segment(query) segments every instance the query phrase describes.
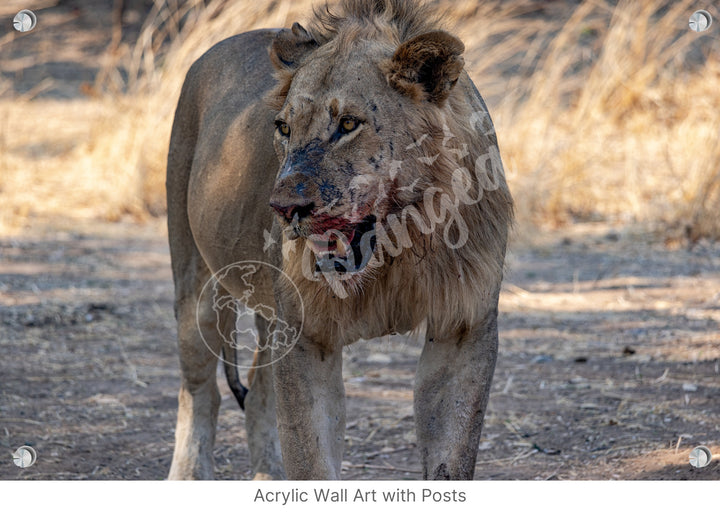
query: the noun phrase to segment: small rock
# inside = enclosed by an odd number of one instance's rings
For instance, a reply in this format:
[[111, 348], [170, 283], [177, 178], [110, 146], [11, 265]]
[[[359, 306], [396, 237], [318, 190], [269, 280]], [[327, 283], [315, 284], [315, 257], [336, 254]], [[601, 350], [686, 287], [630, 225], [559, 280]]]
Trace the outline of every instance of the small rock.
[[689, 392], [695, 392], [698, 390], [698, 386], [694, 384], [690, 383], [683, 383], [682, 387], [684, 391]]
[[552, 362], [554, 359], [552, 356], [548, 355], [536, 355], [531, 361], [532, 363], [537, 364]]

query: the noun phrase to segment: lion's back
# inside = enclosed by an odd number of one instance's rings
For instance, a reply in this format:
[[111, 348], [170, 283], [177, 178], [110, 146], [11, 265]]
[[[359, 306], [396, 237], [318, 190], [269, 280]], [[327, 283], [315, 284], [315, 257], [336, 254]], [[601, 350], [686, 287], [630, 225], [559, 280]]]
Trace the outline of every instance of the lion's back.
[[263, 103], [263, 97], [275, 84], [272, 65], [268, 56], [268, 49], [278, 30], [269, 29], [247, 32], [225, 39], [212, 47], [193, 63], [186, 75], [175, 115], [169, 152], [168, 179], [175, 175], [189, 174], [189, 170], [199, 146], [212, 147], [212, 143], [220, 143], [237, 114], [253, 106], [267, 118], [273, 116]]
[[[278, 163], [272, 144], [274, 114], [263, 99], [276, 83], [267, 50], [279, 30], [258, 30], [231, 37], [216, 44], [195, 62], [186, 75], [174, 120], [167, 164], [167, 196], [169, 236], [172, 248], [178, 250], [176, 255], [190, 255], [196, 246], [212, 270], [218, 270], [232, 261], [263, 260], [263, 231], [272, 227], [272, 216], [267, 202]], [[183, 260], [177, 260], [177, 275], [182, 275]]]
[[228, 38], [216, 44], [206, 52], [192, 65], [185, 80], [186, 86], [197, 91], [197, 99], [201, 105], [207, 106], [229, 96], [226, 100], [234, 102], [260, 100], [265, 93], [274, 86], [273, 68], [268, 55], [268, 48], [279, 30], [275, 29], [264, 29], [244, 33]]

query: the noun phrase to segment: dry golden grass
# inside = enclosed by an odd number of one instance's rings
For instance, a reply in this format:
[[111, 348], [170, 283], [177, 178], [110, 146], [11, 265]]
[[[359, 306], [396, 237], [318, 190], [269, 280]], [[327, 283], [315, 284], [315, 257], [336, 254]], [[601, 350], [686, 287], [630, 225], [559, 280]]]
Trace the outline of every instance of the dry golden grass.
[[[673, 236], [720, 236], [720, 71], [718, 25], [699, 35], [688, 30], [686, 23], [695, 6], [690, 0], [662, 3], [648, 0], [621, 1], [615, 8], [609, 0], [586, 0], [569, 13], [564, 2], [542, 3], [550, 16], [537, 14], [540, 3], [527, 0], [485, 2], [437, 0], [449, 13], [449, 24], [467, 44], [466, 67], [490, 105], [521, 220], [556, 225], [583, 219], [649, 223]], [[182, 80], [191, 63], [213, 44], [231, 35], [256, 28], [285, 26], [306, 18], [315, 0], [301, 0], [272, 2], [207, 0], [208, 7], [200, 9], [201, 0], [157, 2], [136, 44], [113, 49], [86, 100], [68, 101], [32, 100], [32, 94], [0, 103], [0, 232], [16, 225], [28, 214], [97, 216], [114, 219], [128, 213], [139, 217], [164, 211], [164, 168], [171, 123]], [[0, 100], [10, 85], [0, 83]]]
[[[603, 218], [660, 223], [665, 229], [687, 232], [692, 240], [702, 235], [720, 235], [720, 111], [715, 107], [720, 105], [720, 65], [709, 56], [718, 50], [718, 36], [701, 36], [686, 29], [685, 22], [692, 9], [692, 2], [675, 2], [662, 14], [657, 13], [657, 1], [626, 1], [613, 10], [608, 25], [594, 17], [609, 7], [599, 2], [583, 2], [551, 44], [541, 66], [532, 74], [525, 99], [500, 105], [498, 130], [521, 206], [536, 221], [566, 222], [577, 218]], [[585, 69], [572, 73], [578, 62], [578, 36], [588, 31], [598, 31], [597, 45], [584, 50], [595, 55]], [[708, 61], [702, 66], [696, 54], [700, 48]]]

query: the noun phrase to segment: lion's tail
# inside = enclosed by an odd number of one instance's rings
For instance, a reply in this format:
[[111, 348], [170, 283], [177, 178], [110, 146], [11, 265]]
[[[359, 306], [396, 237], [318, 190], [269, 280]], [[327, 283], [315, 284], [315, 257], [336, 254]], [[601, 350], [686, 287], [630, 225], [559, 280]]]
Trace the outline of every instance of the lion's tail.
[[222, 350], [224, 370], [227, 382], [239, 405], [242, 410], [245, 411], [245, 398], [249, 390], [242, 384], [237, 366], [237, 357], [236, 359], [237, 349], [225, 341], [223, 344]]

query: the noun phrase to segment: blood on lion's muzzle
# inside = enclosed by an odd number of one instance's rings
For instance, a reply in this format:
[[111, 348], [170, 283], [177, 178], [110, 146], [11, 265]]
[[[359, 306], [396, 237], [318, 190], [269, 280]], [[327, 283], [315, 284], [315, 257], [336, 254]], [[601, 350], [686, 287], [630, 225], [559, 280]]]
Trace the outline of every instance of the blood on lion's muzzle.
[[316, 260], [315, 271], [323, 273], [356, 273], [361, 271], [366, 267], [373, 255], [376, 244], [375, 224], [377, 218], [373, 215], [369, 215], [358, 224], [353, 227], [349, 240], [347, 235], [337, 230], [330, 230], [318, 239], [314, 239], [317, 235], [310, 236], [311, 242], [316, 246], [328, 243], [325, 252], [316, 253]]

